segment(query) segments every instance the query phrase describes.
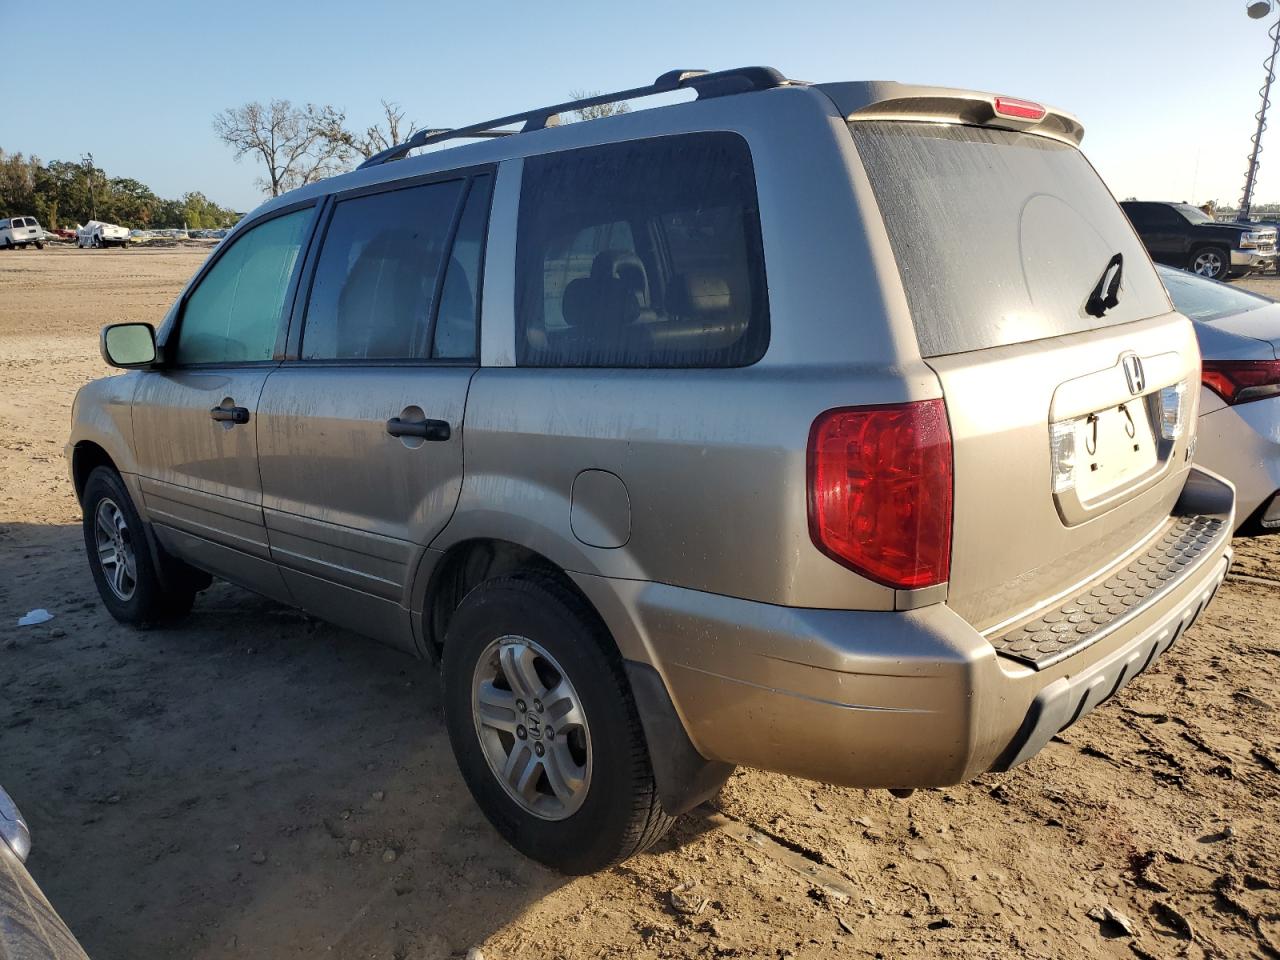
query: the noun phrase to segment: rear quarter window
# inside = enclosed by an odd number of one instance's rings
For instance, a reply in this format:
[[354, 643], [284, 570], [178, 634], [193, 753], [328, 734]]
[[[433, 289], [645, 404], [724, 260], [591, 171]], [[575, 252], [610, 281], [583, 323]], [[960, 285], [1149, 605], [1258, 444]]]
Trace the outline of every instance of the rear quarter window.
[[632, 141], [529, 158], [525, 161], [517, 242], [517, 362], [527, 366], [644, 367], [734, 367], [757, 362], [767, 346], [769, 317], [754, 173], [746, 142], [734, 133], [705, 133]]
[[[899, 121], [858, 121], [848, 124], [884, 220], [903, 283], [922, 356], [938, 356], [1044, 339], [1147, 318], [1170, 311], [1168, 298], [1126, 216], [1084, 156], [1073, 146], [1040, 136], [992, 128]], [[1119, 304], [1099, 319], [1088, 314], [1084, 306], [1115, 253], [1122, 253], [1124, 268]]]

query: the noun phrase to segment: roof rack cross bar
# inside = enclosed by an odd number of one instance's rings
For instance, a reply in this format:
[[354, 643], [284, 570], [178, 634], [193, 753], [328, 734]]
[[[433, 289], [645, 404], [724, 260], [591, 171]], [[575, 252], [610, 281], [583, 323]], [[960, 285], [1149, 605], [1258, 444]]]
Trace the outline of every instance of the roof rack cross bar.
[[[700, 99], [768, 89], [794, 83], [771, 67], [745, 67], [715, 72], [700, 70], [673, 70], [662, 74], [650, 85], [582, 98], [453, 129], [425, 129], [415, 132], [405, 142], [388, 148], [366, 159], [357, 169], [375, 166], [405, 157], [412, 149], [453, 139], [504, 136], [544, 129], [553, 123], [552, 118], [563, 113], [615, 102], [672, 92], [686, 88], [694, 89]], [[496, 129], [517, 124], [524, 124], [519, 131]]]

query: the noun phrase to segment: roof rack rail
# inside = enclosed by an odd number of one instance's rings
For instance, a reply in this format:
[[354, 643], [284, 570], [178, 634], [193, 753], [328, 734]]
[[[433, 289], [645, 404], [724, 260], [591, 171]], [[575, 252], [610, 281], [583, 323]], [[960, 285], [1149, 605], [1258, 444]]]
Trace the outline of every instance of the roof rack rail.
[[[711, 72], [700, 70], [672, 70], [661, 75], [650, 85], [603, 94], [557, 104], [454, 129], [425, 129], [415, 132], [405, 142], [388, 148], [366, 159], [357, 169], [375, 166], [405, 157], [412, 149], [453, 139], [498, 137], [539, 130], [556, 123], [555, 117], [559, 114], [588, 107], [671, 92], [686, 88], [694, 89], [700, 99], [774, 88], [795, 83], [772, 67], [754, 66]], [[517, 131], [495, 129], [521, 122], [525, 124]]]

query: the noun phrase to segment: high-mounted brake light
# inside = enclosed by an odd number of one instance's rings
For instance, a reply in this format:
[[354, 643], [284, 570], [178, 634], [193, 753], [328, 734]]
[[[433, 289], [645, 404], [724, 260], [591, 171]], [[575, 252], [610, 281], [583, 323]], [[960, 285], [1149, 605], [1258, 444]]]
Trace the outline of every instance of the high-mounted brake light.
[[1214, 360], [1204, 359], [1202, 370], [1202, 382], [1221, 397], [1229, 406], [1280, 395], [1280, 360], [1245, 361], [1241, 360]]
[[808, 447], [809, 521], [812, 542], [832, 559], [877, 582], [900, 589], [914, 589], [944, 583], [949, 579], [953, 504], [953, 454], [945, 404], [941, 399], [898, 404], [834, 409], [820, 415], [811, 428]]
[[1046, 114], [1046, 107], [1031, 101], [1011, 97], [997, 96], [994, 100], [994, 110], [997, 115], [1011, 118], [1040, 121]]

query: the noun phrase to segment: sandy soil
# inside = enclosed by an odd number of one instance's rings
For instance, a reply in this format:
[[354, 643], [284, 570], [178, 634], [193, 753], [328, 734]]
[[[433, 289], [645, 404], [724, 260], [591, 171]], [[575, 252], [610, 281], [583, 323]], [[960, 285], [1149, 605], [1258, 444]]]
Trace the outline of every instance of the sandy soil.
[[[1016, 772], [900, 800], [752, 771], [736, 773], [713, 807], [684, 818], [661, 848], [598, 876], [567, 881], [524, 860], [504, 845], [476, 811], [456, 772], [442, 724], [437, 679], [427, 665], [223, 584], [202, 595], [192, 617], [178, 628], [139, 633], [116, 625], [100, 607], [82, 555], [78, 510], [61, 456], [76, 387], [107, 372], [97, 355], [97, 329], [110, 320], [158, 320], [203, 251], [47, 251], [0, 254], [0, 779], [30, 818], [36, 840], [30, 868], [93, 956], [103, 958], [338, 956], [368, 958], [444, 958], [479, 946], [486, 957], [1274, 957], [1280, 955], [1280, 596], [1279, 540], [1236, 541], [1241, 570], [1258, 579], [1233, 578], [1202, 622], [1151, 671]], [[45, 626], [18, 628], [15, 618], [38, 606], [56, 614]]]

